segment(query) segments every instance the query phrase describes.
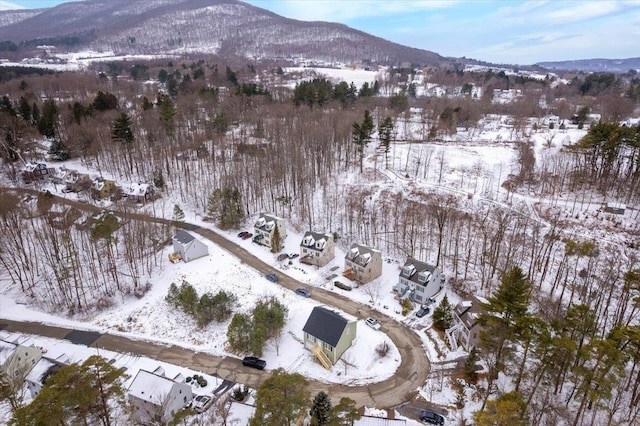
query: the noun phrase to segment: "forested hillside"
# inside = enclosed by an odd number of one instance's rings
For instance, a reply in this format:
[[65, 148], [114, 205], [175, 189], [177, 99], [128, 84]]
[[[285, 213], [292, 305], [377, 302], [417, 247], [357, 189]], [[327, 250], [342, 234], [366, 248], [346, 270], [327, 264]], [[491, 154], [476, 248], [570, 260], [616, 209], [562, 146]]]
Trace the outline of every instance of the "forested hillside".
[[[343, 247], [357, 241], [380, 249], [386, 257], [428, 259], [445, 271], [451, 290], [488, 297], [487, 332], [477, 351], [487, 370], [474, 389], [487, 403], [476, 424], [491, 424], [502, 409], [533, 424], [635, 423], [638, 419], [640, 373], [637, 368], [639, 340], [637, 316], [640, 286], [638, 206], [640, 202], [640, 128], [636, 121], [640, 83], [634, 75], [581, 74], [563, 80], [550, 76], [541, 79], [491, 72], [385, 70], [367, 86], [333, 82], [319, 76], [302, 80], [280, 68], [250, 63], [218, 63], [190, 60], [99, 64], [91, 72], [9, 76], [1, 85], [4, 96], [0, 105], [1, 153], [6, 187], [46, 188], [38, 180], [27, 184], [20, 173], [26, 161], [75, 159], [90, 170], [115, 181], [154, 184], [161, 197], [147, 204], [146, 213], [176, 220], [180, 210], [209, 216], [224, 228], [235, 228], [266, 211], [284, 217], [293, 228], [334, 233]], [[81, 226], [65, 225], [63, 218], [84, 214], [53, 209], [45, 194], [23, 200], [3, 190], [0, 217], [0, 258], [4, 278], [34, 304], [67, 315], [85, 314], [118, 301], [119, 295], [134, 292], [143, 298], [146, 278], [158, 264], [158, 249], [168, 240], [168, 227], [118, 219], [108, 213], [87, 216]], [[455, 158], [446, 156], [452, 146], [507, 148], [515, 159], [508, 169], [495, 170], [479, 161], [472, 167], [454, 170]], [[480, 141], [477, 135], [491, 126], [508, 126], [509, 140]], [[627, 210], [622, 218], [597, 209], [604, 203], [625, 203]], [[576, 143], [565, 143], [570, 129], [586, 135]], [[112, 199], [120, 209], [131, 207], [116, 192]], [[79, 198], [96, 204], [89, 191], [79, 191]], [[515, 94], [508, 102], [495, 102], [499, 94]], [[230, 204], [241, 206], [231, 218], [227, 215]], [[508, 387], [496, 379], [509, 376]]]

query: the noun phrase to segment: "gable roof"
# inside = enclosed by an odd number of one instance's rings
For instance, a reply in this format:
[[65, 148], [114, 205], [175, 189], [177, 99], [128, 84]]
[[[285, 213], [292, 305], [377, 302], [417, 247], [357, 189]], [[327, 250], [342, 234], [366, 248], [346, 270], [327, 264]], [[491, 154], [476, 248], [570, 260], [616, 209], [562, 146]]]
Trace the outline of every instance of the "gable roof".
[[[422, 286], [426, 286], [429, 282], [432, 274], [436, 269], [436, 267], [410, 257], [408, 257], [400, 272], [400, 277], [404, 278]], [[420, 277], [424, 278], [422, 281]]]
[[265, 214], [261, 214], [255, 223], [254, 228], [260, 229], [269, 232], [273, 230], [279, 220], [284, 220], [276, 216], [269, 215]]
[[369, 247], [354, 243], [346, 254], [344, 258], [361, 266], [366, 266], [371, 260], [374, 255], [380, 257], [381, 257], [381, 251], [373, 249]]
[[312, 311], [306, 323], [303, 328], [303, 331], [332, 346], [336, 347], [349, 321], [336, 312], [326, 308], [317, 306]]
[[176, 240], [182, 244], [185, 245], [195, 240], [195, 237], [187, 232], [183, 230], [179, 229], [180, 230], [177, 230], [173, 237], [174, 240]]
[[175, 382], [165, 377], [141, 369], [138, 372], [130, 386], [128, 392], [131, 395], [155, 405], [160, 406], [170, 394]]
[[304, 236], [300, 244], [301, 246], [309, 248], [320, 251], [323, 251], [326, 247], [327, 243], [332, 237], [327, 234], [318, 233], [310, 231], [307, 231]]

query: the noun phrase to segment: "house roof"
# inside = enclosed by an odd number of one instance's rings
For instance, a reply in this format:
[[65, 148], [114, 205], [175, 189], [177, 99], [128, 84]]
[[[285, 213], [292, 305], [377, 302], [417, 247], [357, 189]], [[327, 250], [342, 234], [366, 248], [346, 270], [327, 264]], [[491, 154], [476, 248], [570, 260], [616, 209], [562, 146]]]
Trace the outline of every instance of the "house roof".
[[175, 382], [165, 377], [141, 369], [139, 370], [129, 388], [128, 393], [133, 396], [156, 405], [161, 405], [170, 394]]
[[381, 256], [381, 252], [378, 250], [372, 249], [366, 246], [354, 243], [346, 254], [344, 258], [361, 266], [366, 266], [370, 262], [374, 255], [377, 256]]
[[59, 370], [64, 364], [55, 360], [43, 357], [42, 357], [28, 374], [26, 380], [33, 383], [37, 383], [43, 385], [45, 380]]
[[317, 306], [312, 311], [306, 323], [303, 328], [303, 331], [332, 346], [336, 347], [349, 321], [336, 312], [326, 308]]
[[352, 426], [404, 426], [407, 424], [405, 419], [393, 419], [377, 417], [363, 415], [359, 419], [354, 421]]
[[148, 184], [134, 183], [125, 188], [124, 192], [128, 195], [135, 196], [143, 196], [147, 194], [150, 190], [150, 185]]
[[179, 242], [184, 245], [189, 243], [196, 239], [195, 238], [195, 237], [183, 230], [179, 229], [180, 230], [177, 230], [173, 237], [173, 239], [178, 241]]
[[484, 312], [479, 300], [464, 300], [460, 302], [456, 305], [454, 309], [454, 313], [464, 324], [469, 330], [479, 323], [478, 322], [481, 313]]
[[436, 267], [410, 257], [408, 257], [400, 272], [400, 277], [404, 278], [423, 286], [426, 286], [430, 281], [431, 276], [436, 269]]
[[327, 234], [323, 234], [310, 231], [307, 231], [303, 237], [300, 245], [304, 247], [310, 248], [315, 250], [322, 251], [326, 248], [327, 242], [333, 237]]
[[277, 223], [278, 220], [284, 220], [276, 216], [273, 216], [265, 214], [261, 214], [257, 220], [254, 226], [256, 228], [271, 232]]

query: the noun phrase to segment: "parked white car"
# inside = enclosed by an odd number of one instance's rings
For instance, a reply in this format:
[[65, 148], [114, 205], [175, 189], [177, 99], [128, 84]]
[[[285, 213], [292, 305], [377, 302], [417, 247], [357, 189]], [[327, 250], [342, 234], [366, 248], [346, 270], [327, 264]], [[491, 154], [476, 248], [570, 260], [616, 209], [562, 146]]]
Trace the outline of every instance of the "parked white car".
[[381, 326], [377, 320], [371, 317], [369, 317], [365, 319], [365, 322], [367, 325], [375, 330], [380, 330]]

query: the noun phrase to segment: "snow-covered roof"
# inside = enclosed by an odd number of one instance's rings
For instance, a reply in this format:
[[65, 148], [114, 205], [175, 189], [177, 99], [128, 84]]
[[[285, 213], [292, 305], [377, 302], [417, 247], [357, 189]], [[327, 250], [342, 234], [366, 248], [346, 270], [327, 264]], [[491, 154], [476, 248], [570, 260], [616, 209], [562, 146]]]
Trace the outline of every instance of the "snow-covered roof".
[[366, 266], [370, 262], [374, 255], [381, 259], [381, 252], [378, 250], [372, 249], [366, 246], [354, 243], [349, 251], [345, 254], [345, 259], [349, 260], [361, 266]]
[[133, 183], [126, 187], [124, 191], [125, 195], [136, 196], [143, 196], [147, 194], [149, 192], [150, 186], [149, 184]]
[[136, 376], [130, 386], [128, 392], [131, 395], [155, 405], [160, 405], [170, 394], [174, 384], [172, 380], [150, 372], [145, 370], [139, 370]]

